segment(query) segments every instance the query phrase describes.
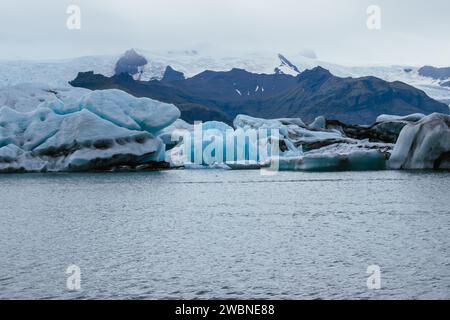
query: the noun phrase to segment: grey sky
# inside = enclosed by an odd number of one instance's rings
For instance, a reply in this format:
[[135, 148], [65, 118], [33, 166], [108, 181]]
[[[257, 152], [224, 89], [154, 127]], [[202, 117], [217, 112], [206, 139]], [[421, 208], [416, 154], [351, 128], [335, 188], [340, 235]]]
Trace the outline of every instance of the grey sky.
[[[194, 49], [206, 43], [218, 48], [237, 50], [268, 50], [286, 53], [294, 53], [306, 48], [312, 48], [321, 60], [349, 64], [381, 63], [450, 65], [450, 1], [446, 0], [232, 0], [14, 0], [2, 0], [0, 4], [0, 58], [24, 58], [43, 59], [66, 58], [84, 55], [118, 53], [132, 47], [151, 50], [166, 49]], [[372, 31], [366, 27], [366, 8], [372, 4], [380, 5], [382, 12], [382, 30]], [[82, 29], [78, 31], [69, 31], [66, 26], [68, 4], [78, 4], [82, 12]]]

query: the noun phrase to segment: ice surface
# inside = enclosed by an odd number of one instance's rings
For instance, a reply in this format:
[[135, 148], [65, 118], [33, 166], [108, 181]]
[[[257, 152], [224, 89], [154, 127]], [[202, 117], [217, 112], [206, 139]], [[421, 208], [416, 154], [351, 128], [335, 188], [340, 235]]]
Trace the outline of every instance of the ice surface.
[[322, 130], [326, 128], [326, 121], [325, 117], [321, 116], [318, 116], [309, 126], [309, 128], [318, 130]]
[[44, 84], [34, 83], [23, 83], [17, 85], [0, 88], [0, 107], [7, 106], [20, 112], [28, 112], [34, 110], [40, 104], [46, 101], [50, 101], [57, 98], [64, 102], [71, 101], [75, 101], [90, 92], [90, 90], [82, 88], [62, 87], [52, 86]]
[[384, 114], [377, 117], [376, 122], [389, 122], [400, 121], [415, 122], [419, 121], [425, 117], [425, 115], [420, 113], [415, 113], [417, 114], [413, 114], [405, 116], [386, 115]]
[[158, 102], [147, 98], [136, 98], [118, 90], [94, 91], [77, 100], [66, 104], [58, 98], [44, 102], [31, 112], [20, 112], [5, 106], [0, 109], [0, 171], [62, 171], [103, 169], [121, 165], [134, 166], [151, 162], [160, 162], [165, 160], [165, 145], [155, 134], [171, 124], [181, 115], [175, 106]]
[[[394, 145], [386, 143], [374, 143], [367, 140], [357, 140], [349, 138], [336, 130], [318, 129], [311, 129], [305, 125], [301, 119], [259, 119], [239, 114], [234, 121], [234, 130], [227, 125], [219, 122], [207, 122], [202, 125], [203, 135], [195, 134], [196, 128], [188, 128], [189, 135], [177, 146], [168, 152], [167, 159], [174, 166], [184, 166], [191, 168], [194, 162], [197, 167], [202, 165], [216, 168], [224, 164], [233, 169], [254, 169], [264, 167], [277, 162], [280, 170], [325, 171], [336, 170], [381, 170], [386, 168], [386, 161]], [[196, 144], [203, 154], [215, 141], [219, 141], [219, 157], [215, 154], [198, 158], [201, 162], [196, 161], [194, 152]], [[229, 157], [229, 147], [225, 142], [227, 132], [231, 132], [232, 142], [234, 142], [233, 157]], [[261, 146], [267, 151], [267, 155], [263, 156], [251, 157], [251, 151]], [[245, 135], [250, 136], [239, 143], [235, 137]], [[261, 132], [265, 133], [264, 139], [258, 139]], [[187, 143], [191, 148], [186, 148]], [[207, 155], [212, 154], [206, 151]]]
[[186, 132], [191, 132], [194, 130], [194, 126], [181, 119], [177, 119], [174, 123], [169, 126], [165, 127], [164, 129], [159, 132], [158, 136], [166, 145], [167, 146], [174, 146], [178, 144], [180, 142], [178, 137], [182, 137]]
[[[216, 168], [224, 164], [254, 164], [267, 162], [269, 157], [272, 153], [272, 144], [278, 141], [278, 135], [272, 135], [272, 131], [269, 127], [259, 130], [250, 130], [237, 127], [235, 129], [222, 122], [212, 121], [189, 126], [179, 122], [177, 126], [172, 126], [164, 130], [161, 136], [166, 142], [169, 138], [173, 141], [175, 137], [181, 137], [177, 146], [167, 152], [167, 161], [171, 163], [173, 167], [184, 166], [189, 168], [201, 166], [206, 166]], [[298, 150], [292, 147], [297, 153]]]
[[424, 118], [416, 123], [408, 124], [401, 132], [389, 162], [389, 167], [393, 169], [450, 169], [450, 116], [435, 113]]
[[297, 157], [281, 157], [279, 161], [280, 170], [299, 171], [355, 171], [382, 170], [386, 169], [386, 161], [388, 157], [388, 150], [392, 147], [388, 145], [378, 145], [362, 142], [355, 144], [336, 144], [318, 149], [313, 151], [306, 152], [303, 156]]

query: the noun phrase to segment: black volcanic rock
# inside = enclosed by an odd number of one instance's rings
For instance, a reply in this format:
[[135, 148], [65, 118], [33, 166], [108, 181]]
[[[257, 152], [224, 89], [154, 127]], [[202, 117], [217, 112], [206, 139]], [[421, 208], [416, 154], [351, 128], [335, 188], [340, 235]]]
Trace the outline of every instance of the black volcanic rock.
[[115, 75], [119, 75], [123, 73], [134, 75], [138, 73], [141, 66], [145, 66], [148, 62], [146, 58], [138, 54], [135, 50], [131, 49], [131, 50], [126, 51], [124, 55], [117, 61], [115, 68]]
[[167, 66], [162, 79], [161, 81], [163, 82], [180, 81], [185, 80], [185, 75], [181, 72], [174, 70], [171, 66]]
[[307, 70], [296, 77], [280, 74], [254, 74], [241, 69], [235, 69], [225, 72], [205, 71], [189, 79], [169, 81], [136, 81], [128, 74], [117, 75], [110, 78], [92, 73], [80, 73], [71, 85], [91, 89], [105, 89], [114, 88], [123, 90], [137, 97], [147, 97], [164, 102], [175, 104], [182, 113], [182, 118], [188, 122], [216, 120], [229, 123], [239, 114], [246, 114], [254, 117], [273, 118], [299, 117], [308, 122], [322, 115], [329, 119], [337, 120], [350, 124], [373, 124], [379, 114], [407, 115], [414, 113], [429, 114], [435, 112], [448, 113], [449, 109], [447, 105], [431, 99], [422, 91], [401, 82], [387, 82], [374, 77], [354, 78], [338, 78], [325, 69], [318, 67], [311, 70]]
[[439, 68], [430, 66], [424, 66], [418, 70], [419, 74], [419, 75], [432, 78], [436, 80], [443, 80], [450, 79], [450, 67], [443, 68]]

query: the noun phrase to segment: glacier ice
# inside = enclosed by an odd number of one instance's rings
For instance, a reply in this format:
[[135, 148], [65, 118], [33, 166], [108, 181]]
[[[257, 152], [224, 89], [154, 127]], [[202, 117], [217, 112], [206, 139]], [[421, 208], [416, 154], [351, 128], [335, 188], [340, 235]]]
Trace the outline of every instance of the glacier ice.
[[450, 116], [436, 113], [425, 117], [421, 120], [415, 123], [408, 124], [401, 132], [389, 161], [389, 167], [392, 169], [450, 169]]
[[391, 148], [383, 144], [375, 148], [375, 144], [361, 142], [354, 144], [335, 144], [311, 151], [307, 152], [302, 156], [298, 157], [281, 157], [279, 161], [279, 169], [283, 171], [351, 171], [383, 170], [386, 169], [386, 163], [388, 156], [387, 150]]
[[425, 115], [420, 113], [415, 113], [417, 114], [413, 114], [404, 116], [388, 115], [384, 114], [377, 117], [376, 121], [377, 123], [386, 122], [402, 121], [411, 122], [415, 122], [419, 121], [425, 117]]
[[107, 169], [117, 166], [136, 166], [165, 161], [165, 145], [157, 134], [178, 119], [180, 112], [175, 106], [158, 102], [147, 98], [136, 98], [122, 91], [116, 90], [93, 91], [76, 100], [72, 98], [65, 101], [57, 98], [45, 101], [33, 110], [28, 112], [20, 112], [7, 106], [0, 108], [0, 172], [29, 171], [65, 171]]
[[[173, 166], [184, 166], [189, 168], [202, 166], [217, 167], [224, 164], [233, 169], [255, 169], [269, 166], [284, 170], [322, 171], [343, 170], [381, 170], [386, 168], [386, 162], [393, 145], [388, 143], [380, 143], [348, 138], [341, 131], [330, 129], [313, 129], [305, 125], [301, 119], [259, 119], [239, 114], [234, 121], [234, 129], [221, 122], [209, 122], [188, 128], [188, 133], [177, 146], [168, 152], [167, 159]], [[252, 150], [259, 150], [261, 146], [266, 152], [263, 157], [260, 152], [252, 153]], [[209, 151], [214, 142], [219, 142], [214, 153]], [[200, 151], [200, 157], [195, 155], [196, 145]], [[246, 139], [235, 139], [241, 135]], [[225, 141], [232, 141], [231, 147]], [[195, 135], [196, 127], [200, 132]], [[233, 156], [229, 157], [230, 149]], [[258, 154], [252, 158], [251, 154]], [[262, 138], [260, 133], [265, 133]]]
[[326, 128], [326, 120], [324, 116], [318, 116], [309, 126], [309, 128], [318, 130], [322, 130]]
[[[180, 122], [176, 125], [166, 128], [163, 132], [162, 138], [166, 141], [171, 137], [172, 141], [179, 137], [179, 144], [167, 152], [167, 161], [171, 163], [174, 167], [182, 166], [191, 168], [201, 166], [217, 167], [223, 164], [235, 166], [256, 165], [267, 162], [270, 155], [274, 154], [275, 150], [273, 150], [279, 139], [278, 135], [272, 133], [271, 128], [257, 128], [260, 130], [251, 130], [247, 127], [245, 128], [236, 127], [235, 129], [224, 123], [215, 121], [195, 124], [194, 126], [187, 125]], [[292, 150], [298, 151], [293, 145]], [[185, 133], [179, 133], [180, 130]]]
[[75, 101], [91, 91], [87, 89], [61, 86], [51, 86], [46, 84], [34, 83], [21, 83], [11, 86], [0, 87], [0, 107], [7, 106], [14, 110], [21, 112], [27, 112], [35, 110], [37, 106], [46, 101], [54, 100], [56, 98], [65, 102], [70, 101]]

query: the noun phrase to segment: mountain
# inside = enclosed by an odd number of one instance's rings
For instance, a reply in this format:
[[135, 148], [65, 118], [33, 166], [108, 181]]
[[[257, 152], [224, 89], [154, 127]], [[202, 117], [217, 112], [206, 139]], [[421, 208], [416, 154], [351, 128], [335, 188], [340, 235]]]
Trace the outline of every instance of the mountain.
[[115, 74], [118, 75], [125, 73], [132, 75], [136, 75], [136, 74], [140, 73], [141, 68], [149, 63], [146, 58], [140, 55], [133, 49], [126, 52], [117, 62], [115, 68]]
[[450, 79], [450, 67], [443, 68], [439, 68], [431, 66], [425, 66], [421, 68], [418, 71], [419, 74], [424, 77], [428, 77], [437, 80], [446, 80]]
[[194, 97], [165, 82], [156, 80], [144, 81], [140, 81], [134, 80], [132, 76], [125, 73], [108, 77], [90, 72], [87, 72], [78, 74], [77, 78], [70, 82], [71, 86], [85, 88], [93, 90], [118, 89], [122, 90], [136, 97], [148, 97], [163, 102], [175, 104], [181, 110], [181, 118], [191, 122], [198, 120], [205, 121], [210, 121], [215, 120], [230, 123], [232, 119], [210, 100], [209, 102], [199, 97]]
[[436, 101], [427, 96], [424, 92], [402, 82], [389, 82], [373, 77], [351, 78], [342, 78], [332, 75], [328, 70], [319, 67], [305, 71], [299, 76], [296, 86], [266, 100], [244, 108], [250, 115], [256, 111], [260, 117], [298, 117], [308, 122], [312, 121], [318, 116], [323, 115], [328, 118], [338, 120], [352, 124], [367, 124], [374, 123], [378, 115], [387, 114], [405, 115], [415, 113], [429, 114], [435, 112], [448, 113], [449, 109], [447, 105]]
[[[131, 65], [137, 67], [139, 73], [134, 73], [135, 69], [127, 70], [136, 79], [144, 81], [163, 79], [168, 66], [184, 74], [185, 78], [190, 78], [206, 70], [217, 71], [228, 71], [233, 68], [244, 69], [251, 73], [266, 74], [280, 73], [295, 76], [306, 70], [320, 66], [328, 70], [334, 75], [340, 77], [357, 77], [373, 76], [388, 81], [401, 81], [422, 90], [433, 99], [450, 103], [450, 87], [442, 86], [438, 80], [419, 74], [420, 67], [405, 65], [384, 65], [346, 66], [319, 60], [313, 53], [306, 54], [300, 50], [296, 53], [285, 53], [265, 51], [249, 52], [236, 52], [204, 48], [200, 50], [133, 50], [135, 54], [146, 59], [147, 63], [143, 65], [143, 61]], [[115, 75], [118, 61], [128, 54], [118, 54], [116, 55], [90, 56], [71, 59], [46, 61], [0, 61], [0, 87], [11, 86], [25, 82], [40, 83], [59, 87], [68, 86], [68, 82], [76, 77], [78, 73], [92, 71], [109, 77]]]
[[448, 113], [449, 109], [447, 105], [433, 100], [422, 91], [401, 82], [388, 82], [374, 77], [352, 78], [342, 78], [335, 76], [323, 68], [317, 67], [311, 70], [306, 70], [296, 77], [283, 74], [258, 74], [235, 68], [226, 72], [205, 71], [191, 78], [172, 81], [137, 81], [127, 74], [109, 77], [92, 73], [81, 73], [70, 83], [74, 86], [90, 89], [121, 89], [137, 97], [147, 97], [176, 105], [182, 113], [181, 118], [189, 122], [215, 120], [229, 123], [237, 114], [245, 114], [255, 117], [269, 118], [298, 117], [310, 122], [316, 117], [321, 115], [348, 123], [370, 124], [374, 122], [379, 114], [405, 115], [415, 113], [428, 114], [434, 112]]
[[165, 70], [163, 78], [160, 80], [163, 82], [168, 82], [180, 80], [184, 80], [186, 79], [183, 73], [175, 70], [170, 66], [167, 66], [166, 70]]

